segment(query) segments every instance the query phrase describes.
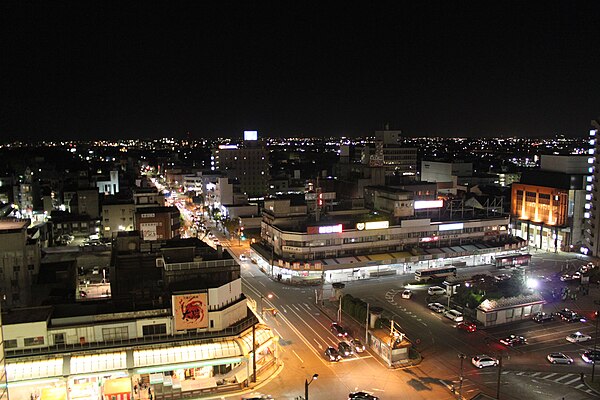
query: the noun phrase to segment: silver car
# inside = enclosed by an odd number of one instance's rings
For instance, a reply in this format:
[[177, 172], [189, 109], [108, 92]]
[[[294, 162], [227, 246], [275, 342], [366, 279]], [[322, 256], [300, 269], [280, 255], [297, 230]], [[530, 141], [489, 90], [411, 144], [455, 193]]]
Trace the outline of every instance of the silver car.
[[430, 303], [426, 306], [430, 309], [435, 312], [440, 313], [444, 312], [445, 308], [441, 303], [439, 303], [435, 302], [437, 303]]
[[547, 355], [547, 358], [550, 363], [555, 364], [569, 364], [573, 363], [573, 359], [563, 353], [557, 352], [559, 353], [551, 353]]

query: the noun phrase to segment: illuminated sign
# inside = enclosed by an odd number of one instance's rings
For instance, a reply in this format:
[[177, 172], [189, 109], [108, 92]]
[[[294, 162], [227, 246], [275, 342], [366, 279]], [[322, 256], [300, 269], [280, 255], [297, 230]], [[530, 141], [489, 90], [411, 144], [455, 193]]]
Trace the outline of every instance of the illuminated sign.
[[440, 238], [438, 236], [434, 236], [432, 237], [428, 237], [420, 238], [420, 242], [429, 242], [436, 241]]
[[357, 223], [356, 228], [358, 230], [368, 230], [381, 229], [385, 229], [389, 228], [389, 221], [370, 221], [372, 222], [361, 223]]
[[439, 231], [459, 230], [463, 229], [464, 225], [463, 223], [453, 223], [451, 224], [439, 225]]
[[219, 145], [218, 148], [221, 149], [238, 149], [238, 146], [236, 145]]
[[307, 227], [307, 233], [310, 234], [323, 234], [338, 233], [342, 233], [343, 229], [343, 225], [341, 224], [336, 224], [338, 225], [326, 226], [313, 226]]
[[208, 295], [205, 293], [197, 293], [174, 295], [172, 297], [172, 308], [175, 327], [176, 330], [181, 330], [203, 328], [208, 328]]
[[443, 200], [419, 200], [414, 202], [414, 209], [416, 210], [420, 209], [439, 208], [443, 207]]
[[256, 141], [257, 139], [257, 131], [244, 131], [244, 140], [247, 141]]
[[148, 241], [154, 241], [158, 239], [157, 229], [158, 223], [140, 223], [140, 227], [141, 235], [142, 239]]

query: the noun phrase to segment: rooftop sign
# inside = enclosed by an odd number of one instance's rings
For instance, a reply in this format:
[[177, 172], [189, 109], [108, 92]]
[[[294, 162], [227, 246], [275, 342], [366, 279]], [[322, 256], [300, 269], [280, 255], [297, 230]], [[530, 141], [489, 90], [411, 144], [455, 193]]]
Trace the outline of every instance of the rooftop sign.
[[357, 223], [356, 225], [356, 229], [359, 230], [368, 230], [381, 229], [385, 229], [389, 228], [389, 221], [370, 221], [372, 222], [361, 223]]
[[307, 227], [307, 233], [310, 234], [321, 234], [338, 233], [342, 233], [343, 229], [343, 225], [341, 224], [336, 224], [338, 225], [326, 226], [311, 226]]
[[414, 209], [416, 210], [420, 209], [439, 208], [443, 207], [443, 200], [418, 200], [414, 202]]

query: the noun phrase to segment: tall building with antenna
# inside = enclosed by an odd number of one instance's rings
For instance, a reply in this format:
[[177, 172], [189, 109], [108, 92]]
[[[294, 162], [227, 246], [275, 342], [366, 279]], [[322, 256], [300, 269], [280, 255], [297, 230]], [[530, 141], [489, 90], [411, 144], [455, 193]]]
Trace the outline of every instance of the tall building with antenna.
[[588, 168], [589, 175], [586, 179], [586, 201], [584, 215], [584, 242], [579, 250], [581, 252], [588, 255], [598, 255], [600, 248], [600, 159], [598, 155], [600, 149], [598, 141], [598, 135], [600, 131], [600, 120], [596, 119], [591, 121], [591, 128], [589, 133]]

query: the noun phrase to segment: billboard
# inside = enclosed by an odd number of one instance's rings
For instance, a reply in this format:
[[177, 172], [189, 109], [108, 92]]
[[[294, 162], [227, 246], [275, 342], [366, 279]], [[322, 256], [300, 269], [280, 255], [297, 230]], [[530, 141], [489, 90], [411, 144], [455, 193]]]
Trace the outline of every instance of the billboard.
[[464, 224], [462, 223], [451, 223], [449, 224], [439, 225], [439, 231], [459, 230], [460, 230], [464, 228]]
[[342, 233], [343, 231], [343, 225], [341, 224], [336, 224], [338, 225], [324, 226], [311, 226], [307, 227], [307, 233], [310, 234], [317, 234], [338, 233]]
[[443, 207], [443, 200], [416, 200], [414, 203], [414, 209], [416, 210], [420, 209], [439, 208]]
[[257, 131], [244, 131], [244, 140], [247, 141], [256, 141], [257, 139]]
[[140, 223], [140, 228], [142, 239], [145, 240], [149, 241], [156, 240], [158, 239], [157, 234], [157, 229], [158, 223], [154, 222], [152, 223]]
[[172, 307], [175, 330], [181, 330], [203, 328], [208, 328], [208, 294], [204, 292], [202, 293], [176, 294], [172, 295]]
[[389, 228], [389, 221], [370, 221], [372, 222], [361, 223], [357, 223], [356, 225], [356, 229], [359, 230], [368, 230], [381, 229], [385, 229]]

